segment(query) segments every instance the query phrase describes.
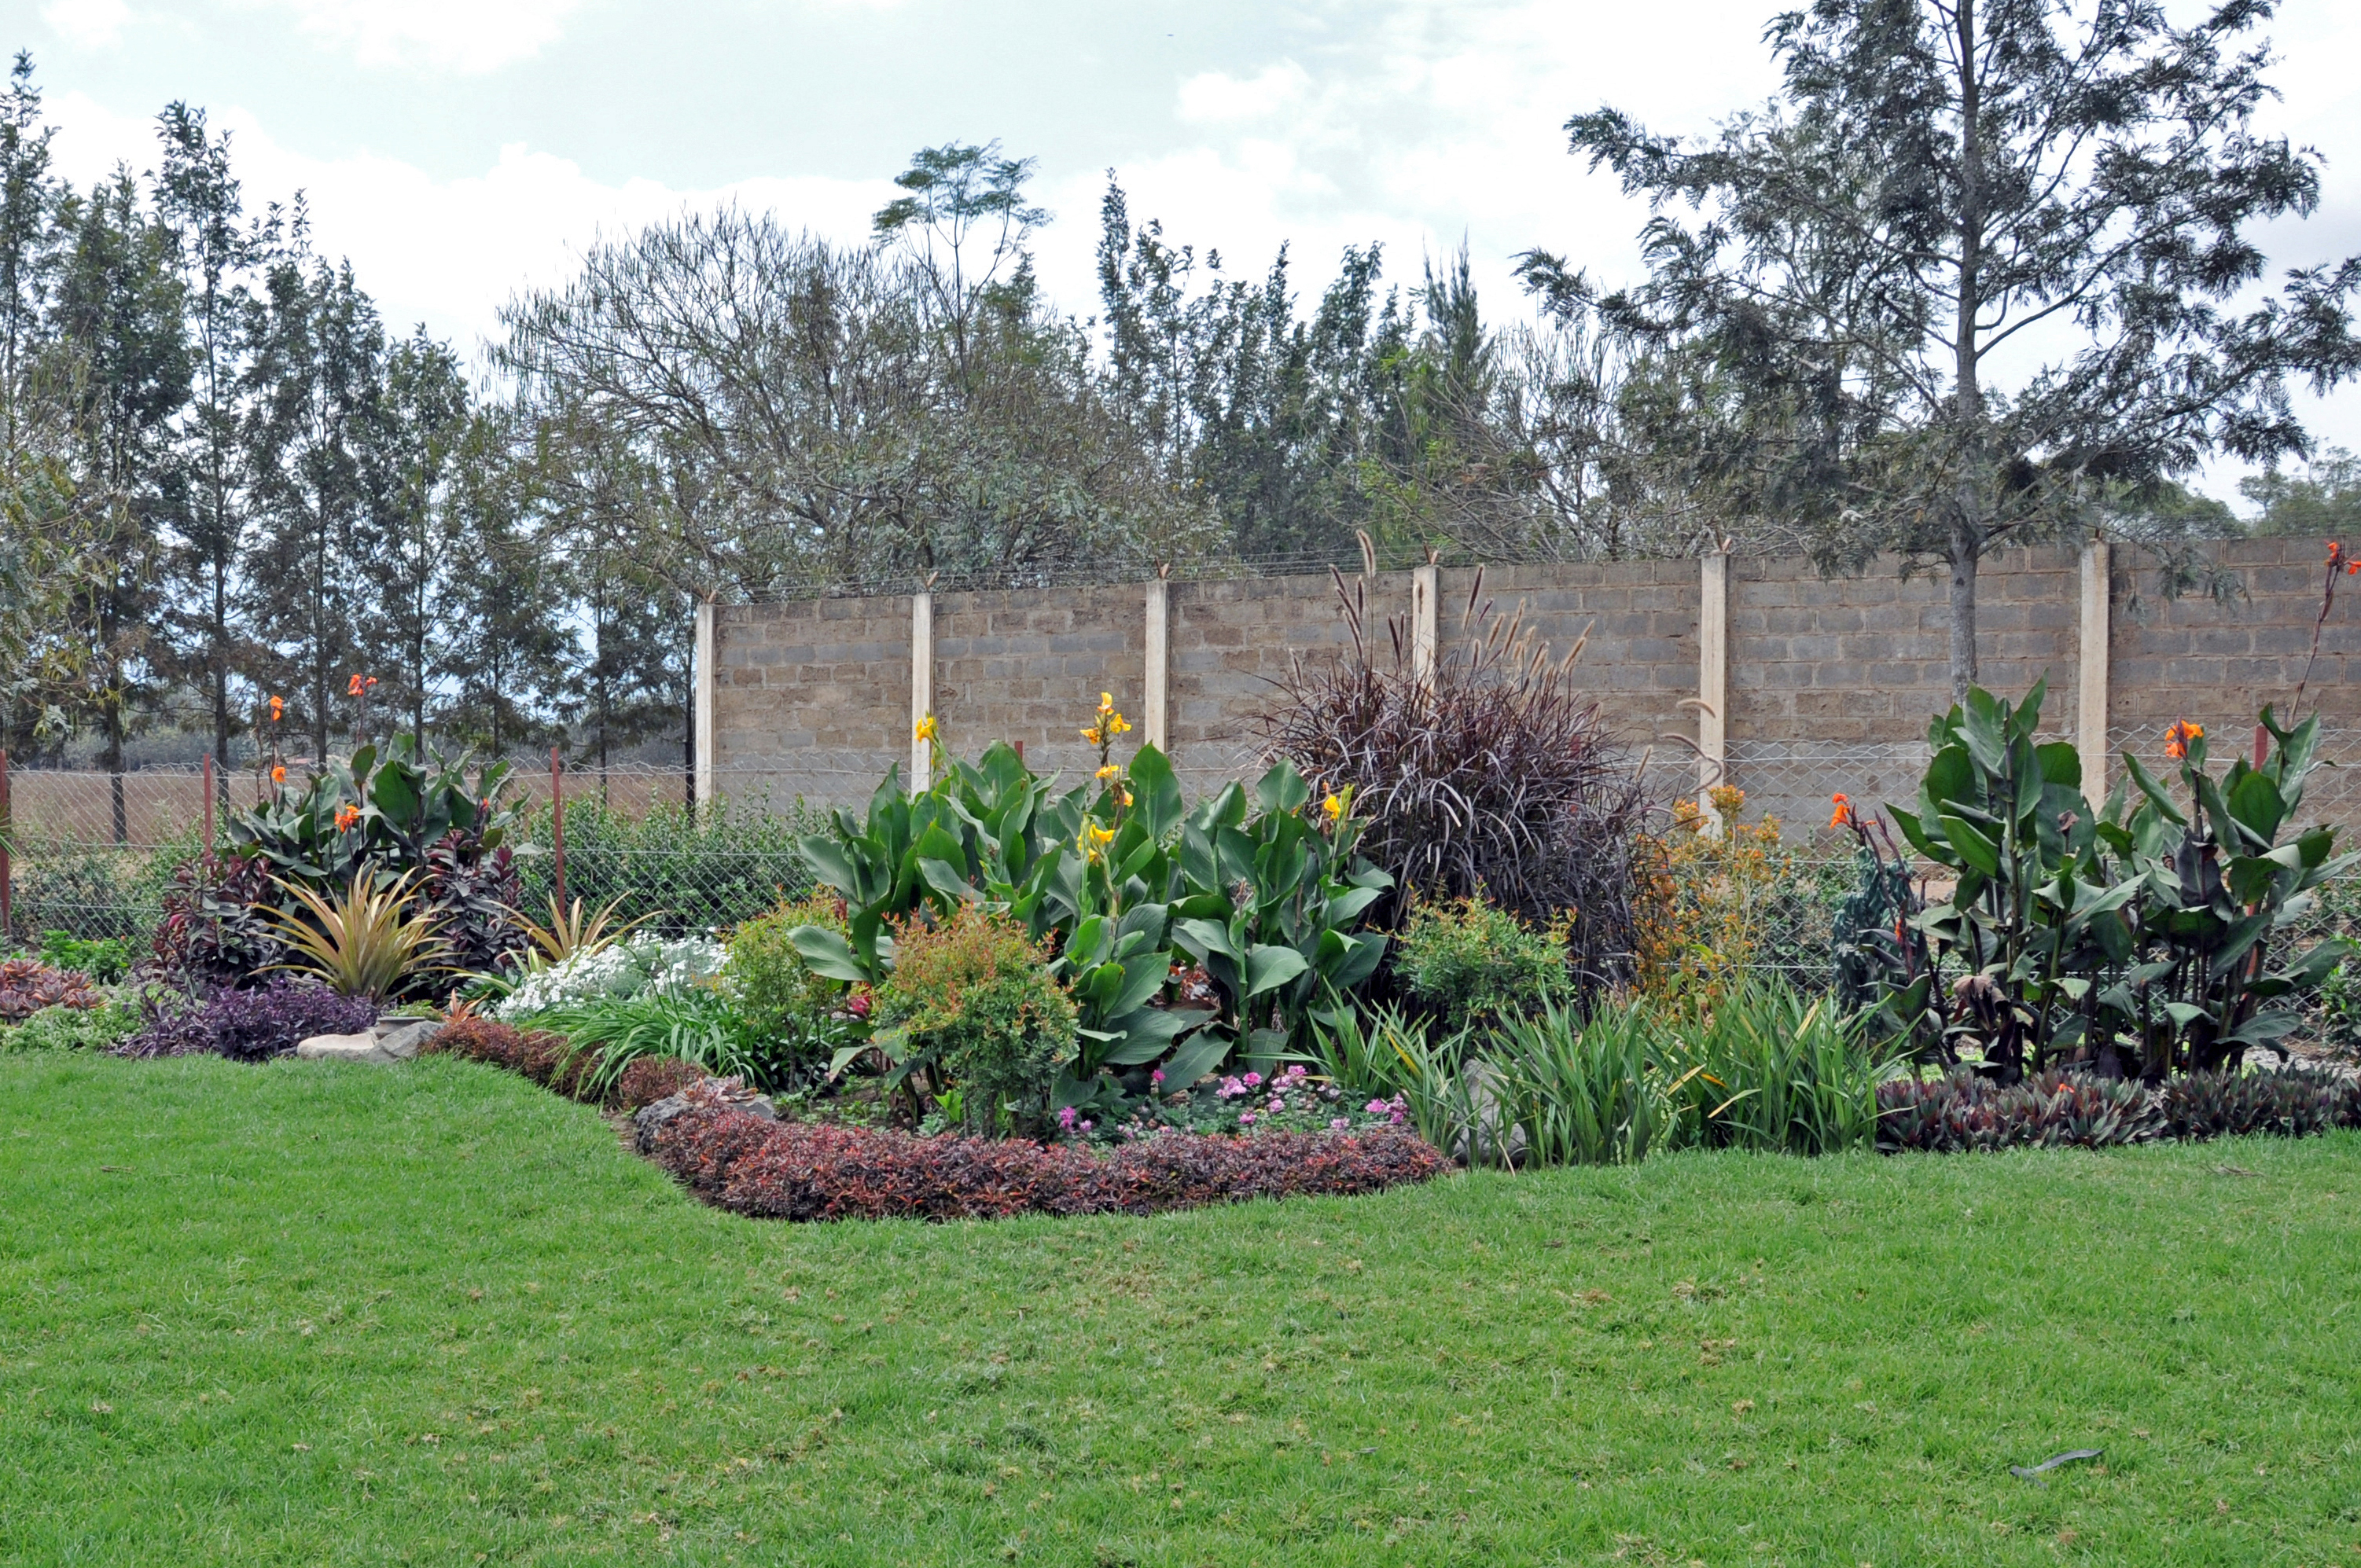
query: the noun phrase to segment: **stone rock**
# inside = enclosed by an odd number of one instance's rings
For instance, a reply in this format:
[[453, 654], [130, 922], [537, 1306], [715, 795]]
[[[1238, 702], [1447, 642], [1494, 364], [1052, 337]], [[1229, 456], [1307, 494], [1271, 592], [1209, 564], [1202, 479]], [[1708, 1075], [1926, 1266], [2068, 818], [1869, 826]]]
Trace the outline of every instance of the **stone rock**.
[[381, 1021], [370, 1030], [355, 1034], [316, 1036], [300, 1041], [294, 1054], [301, 1059], [360, 1061], [386, 1065], [414, 1058], [422, 1047], [444, 1027], [439, 1020], [398, 1018]]
[[772, 1122], [779, 1119], [775, 1105], [768, 1097], [747, 1089], [740, 1080], [706, 1079], [684, 1091], [650, 1103], [633, 1114], [634, 1144], [640, 1154], [651, 1153], [659, 1131], [672, 1120], [693, 1108], [740, 1111]]
[[394, 1019], [380, 1022], [373, 1031], [381, 1049], [396, 1059], [413, 1059], [425, 1044], [440, 1033], [445, 1025], [438, 1019]]
[[387, 1064], [401, 1059], [384, 1050], [375, 1030], [347, 1035], [325, 1035], [308, 1037], [296, 1045], [295, 1055], [301, 1059], [357, 1061]]

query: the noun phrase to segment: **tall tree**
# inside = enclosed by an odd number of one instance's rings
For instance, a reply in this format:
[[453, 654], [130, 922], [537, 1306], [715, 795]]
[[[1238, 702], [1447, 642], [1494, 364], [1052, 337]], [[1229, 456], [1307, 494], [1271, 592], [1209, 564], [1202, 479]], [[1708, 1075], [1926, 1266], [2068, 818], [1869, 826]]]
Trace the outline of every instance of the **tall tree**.
[[542, 508], [534, 455], [529, 449], [530, 425], [508, 410], [494, 405], [473, 412], [453, 453], [446, 511], [448, 548], [466, 568], [450, 574], [447, 639], [441, 663], [451, 687], [442, 721], [444, 731], [496, 755], [552, 736], [551, 716], [567, 689], [576, 648], [566, 625], [568, 543]]
[[468, 432], [468, 393], [457, 358], [448, 345], [430, 338], [423, 325], [387, 353], [383, 365], [383, 392], [368, 455], [370, 507], [360, 542], [373, 567], [369, 619], [373, 644], [393, 650], [399, 665], [388, 665], [388, 689], [378, 697], [390, 711], [407, 711], [413, 738], [423, 746], [429, 697], [445, 668], [452, 631], [449, 609], [454, 584], [469, 567], [454, 551], [458, 542], [445, 501], [455, 449]]
[[368, 464], [383, 405], [384, 334], [374, 305], [357, 285], [348, 264], [336, 268], [308, 253], [300, 209], [289, 241], [265, 268], [249, 336], [244, 436], [259, 537], [245, 575], [253, 623], [294, 687], [299, 719], [310, 731], [315, 759], [326, 756], [330, 728], [346, 679], [361, 672], [359, 622], [369, 596], [368, 567], [357, 543], [370, 504]]
[[104, 736], [103, 766], [113, 775], [114, 828], [118, 842], [126, 831], [123, 787], [124, 745], [135, 709], [154, 697], [161, 663], [153, 638], [161, 574], [163, 519], [179, 506], [178, 475], [170, 459], [170, 422], [188, 399], [191, 374], [178, 282], [170, 265], [170, 235], [156, 223], [130, 170], [122, 168], [82, 198], [61, 205], [58, 222], [71, 236], [52, 306], [54, 372], [71, 389], [75, 472], [71, 525], [83, 567], [69, 612], [81, 670], [81, 705]]
[[52, 218], [62, 192], [50, 171], [49, 144], [55, 129], [45, 123], [29, 52], [16, 55], [5, 94], [0, 94], [0, 452], [14, 468], [27, 445], [23, 429], [30, 358], [39, 338], [45, 304], [45, 277], [56, 237]]
[[170, 234], [186, 306], [186, 328], [194, 361], [192, 397], [181, 418], [181, 451], [186, 470], [185, 497], [172, 563], [180, 611], [184, 670], [194, 673], [208, 701], [214, 758], [226, 765], [232, 732], [231, 685], [236, 652], [236, 570], [244, 554], [246, 527], [238, 469], [240, 452], [238, 384], [242, 333], [251, 303], [244, 275], [253, 260], [258, 238], [241, 226], [243, 193], [230, 168], [229, 134], [209, 135], [203, 111], [175, 101], [158, 118], [163, 157], [155, 187], [158, 211]]
[[1887, 547], [1949, 571], [1951, 681], [1961, 693], [1977, 676], [1977, 564], [1994, 547], [2070, 532], [2220, 452], [2256, 461], [2305, 450], [2308, 437], [2288, 403], [2291, 378], [2328, 388], [2361, 368], [2346, 303], [2361, 278], [2361, 259], [2289, 273], [2276, 293], [2257, 291], [2267, 261], [2252, 233], [2264, 220], [2312, 212], [2319, 194], [2318, 157], [2256, 131], [2268, 52], [2245, 38], [2272, 15], [2270, 0], [2225, 0], [2191, 27], [2175, 27], [2156, 0], [1817, 0], [1773, 20], [1768, 35], [1784, 73], [1784, 93], [1702, 145], [1651, 134], [1611, 108], [1569, 119], [1572, 148], [1651, 200], [1645, 284], [1603, 296], [1545, 252], [1527, 257], [1527, 278], [1562, 310], [1590, 311], [1639, 344], [1682, 348], [1694, 372], [1675, 407], [1739, 505], [1787, 519], [1830, 569]]

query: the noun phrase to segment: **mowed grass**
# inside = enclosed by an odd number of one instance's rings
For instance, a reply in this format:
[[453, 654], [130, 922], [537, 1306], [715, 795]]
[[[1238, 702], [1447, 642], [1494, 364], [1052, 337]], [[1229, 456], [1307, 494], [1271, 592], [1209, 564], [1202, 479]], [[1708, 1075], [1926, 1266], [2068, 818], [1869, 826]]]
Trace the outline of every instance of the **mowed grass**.
[[[1908, 1159], [1673, 1157], [1624, 1170], [1464, 1177], [1373, 1199], [1263, 1204], [1151, 1219], [790, 1227], [703, 1210], [629, 1154], [598, 1115], [483, 1067], [95, 1061], [0, 1058], [0, 1559], [46, 1563], [2349, 1563], [2361, 1545], [2361, 1327], [2356, 1309], [2361, 1145], [2353, 1135], [2113, 1152]], [[2083, 1446], [2106, 1455], [2028, 1483], [2007, 1469]]]

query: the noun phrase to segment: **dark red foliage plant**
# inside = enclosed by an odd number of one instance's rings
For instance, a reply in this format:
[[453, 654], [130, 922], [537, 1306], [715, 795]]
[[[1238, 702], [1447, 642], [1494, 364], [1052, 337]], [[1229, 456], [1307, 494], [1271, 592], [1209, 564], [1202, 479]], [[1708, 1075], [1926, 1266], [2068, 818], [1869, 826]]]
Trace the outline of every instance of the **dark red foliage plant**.
[[753, 1217], [812, 1220], [907, 1217], [939, 1221], [1006, 1217], [1020, 1213], [1144, 1213], [1264, 1197], [1360, 1194], [1428, 1179], [1449, 1167], [1445, 1157], [1412, 1135], [1390, 1129], [1349, 1135], [1278, 1134], [1244, 1137], [1170, 1133], [1102, 1153], [1083, 1146], [959, 1137], [921, 1137], [895, 1131], [775, 1121], [729, 1108], [718, 1091], [700, 1085], [688, 1109], [654, 1127], [643, 1141], [648, 1154], [691, 1190], [719, 1207]]
[[60, 970], [36, 959], [19, 959], [0, 961], [0, 1023], [20, 1023], [38, 1011], [54, 1006], [88, 1010], [100, 1006], [104, 1000], [84, 975], [75, 970]]
[[1267, 754], [1290, 760], [1320, 795], [1351, 791], [1351, 811], [1368, 821], [1359, 851], [1393, 876], [1398, 890], [1431, 901], [1480, 895], [1536, 923], [1576, 910], [1572, 941], [1577, 971], [1595, 983], [1621, 972], [1633, 950], [1631, 848], [1646, 806], [1636, 770], [1575, 677], [1581, 645], [1554, 651], [1514, 612], [1501, 619], [1484, 599], [1480, 567], [1457, 621], [1457, 635], [1442, 637], [1430, 670], [1419, 668], [1406, 620], [1368, 624], [1368, 576], [1335, 581], [1352, 642], [1332, 661], [1298, 660], [1257, 716]]

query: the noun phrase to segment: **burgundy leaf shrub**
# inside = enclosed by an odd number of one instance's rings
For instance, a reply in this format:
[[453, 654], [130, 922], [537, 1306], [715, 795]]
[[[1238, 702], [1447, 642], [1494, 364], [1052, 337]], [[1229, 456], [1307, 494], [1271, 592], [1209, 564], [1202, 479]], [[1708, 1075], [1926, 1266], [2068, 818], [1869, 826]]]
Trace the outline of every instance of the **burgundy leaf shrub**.
[[0, 1023], [20, 1023], [44, 1008], [58, 1006], [84, 1010], [99, 1007], [104, 1000], [85, 975], [74, 970], [58, 969], [37, 959], [17, 959], [0, 961]]
[[260, 1060], [292, 1050], [299, 1042], [311, 1036], [359, 1033], [377, 1022], [378, 1005], [368, 999], [343, 997], [316, 981], [279, 973], [258, 989], [220, 992], [203, 1001], [180, 1000], [150, 1006], [145, 1028], [117, 1047], [117, 1054], [133, 1058], [214, 1054], [239, 1060]]
[[508, 1069], [569, 1098], [612, 1104], [630, 1112], [686, 1090], [705, 1077], [697, 1068], [678, 1058], [650, 1057], [635, 1061], [622, 1072], [608, 1102], [585, 1094], [595, 1053], [571, 1052], [564, 1036], [544, 1031], [522, 1031], [504, 1022], [486, 1017], [468, 1017], [450, 1022], [423, 1047], [429, 1054], [448, 1054]]
[[1411, 1134], [1390, 1129], [1351, 1135], [1279, 1134], [1238, 1137], [1169, 1133], [1102, 1154], [1085, 1146], [961, 1137], [921, 1137], [894, 1131], [774, 1121], [726, 1107], [718, 1090], [702, 1084], [689, 1093], [690, 1107], [654, 1128], [644, 1143], [653, 1158], [698, 1195], [722, 1208], [754, 1217], [804, 1220], [906, 1217], [943, 1220], [1004, 1217], [1019, 1213], [1149, 1212], [1262, 1197], [1364, 1193], [1431, 1179], [1449, 1166], [1443, 1155]]

